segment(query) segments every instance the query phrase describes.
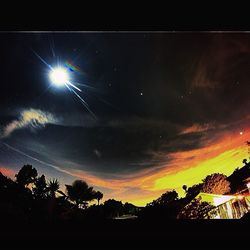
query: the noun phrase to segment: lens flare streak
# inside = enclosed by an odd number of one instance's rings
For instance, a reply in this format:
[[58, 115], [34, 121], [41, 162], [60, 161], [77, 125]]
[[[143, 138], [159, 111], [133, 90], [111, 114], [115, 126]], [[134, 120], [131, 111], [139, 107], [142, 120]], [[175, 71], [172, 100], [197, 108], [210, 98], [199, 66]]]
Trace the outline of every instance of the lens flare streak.
[[32, 51], [38, 58], [39, 59], [48, 67], [52, 70], [54, 69], [50, 66], [52, 65], [50, 65], [40, 56], [33, 50], [31, 48]]
[[75, 85], [68, 81], [66, 84], [67, 84], [81, 92], [83, 91], [79, 88], [75, 86]]
[[71, 90], [79, 99], [84, 106], [95, 119], [97, 119], [96, 115], [93, 113], [89, 107], [89, 105], [85, 102], [87, 101], [84, 101], [82, 97], [73, 90], [75, 89], [71, 89]]

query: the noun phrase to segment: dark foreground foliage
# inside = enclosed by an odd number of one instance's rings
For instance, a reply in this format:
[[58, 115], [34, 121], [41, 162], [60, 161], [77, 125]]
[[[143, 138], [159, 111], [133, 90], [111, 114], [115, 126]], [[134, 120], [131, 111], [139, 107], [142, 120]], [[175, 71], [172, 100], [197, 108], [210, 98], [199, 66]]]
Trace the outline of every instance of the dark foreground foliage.
[[[236, 238], [243, 239], [249, 236], [249, 213], [239, 221], [184, 220], [191, 215], [199, 219], [209, 204], [202, 204], [192, 201], [202, 189], [204, 182], [191, 187], [183, 186], [187, 196], [178, 198], [178, 193], [174, 190], [166, 192], [143, 208], [139, 208], [129, 203], [125, 203], [112, 199], [100, 203], [103, 194], [95, 190], [82, 181], [77, 181], [68, 186], [65, 193], [60, 190], [60, 184], [56, 179], [47, 181], [44, 175], [39, 176], [32, 166], [27, 166], [18, 176], [18, 182], [0, 174], [0, 221], [0, 247], [4, 249], [30, 249], [49, 249], [53, 248], [68, 249], [83, 249], [89, 247], [89, 249], [103, 249], [107, 248], [124, 249], [159, 249], [163, 243], [174, 242], [176, 248], [186, 248], [188, 242], [201, 241], [211, 248], [220, 244], [225, 248], [226, 242], [220, 239]], [[249, 163], [241, 171], [241, 178], [249, 177]], [[242, 179], [233, 173], [230, 177], [234, 186]], [[136, 215], [137, 219], [118, 219], [124, 215]], [[207, 183], [208, 187], [213, 188], [214, 183]], [[88, 205], [92, 200], [96, 200], [96, 204]], [[177, 221], [178, 216], [185, 218]], [[195, 203], [195, 207], [186, 206]], [[242, 243], [237, 240], [237, 247]], [[232, 247], [234, 242], [230, 242]]]
[[[26, 239], [33, 240], [40, 246], [44, 243], [43, 238], [58, 239], [58, 243], [69, 242], [80, 242], [76, 239], [92, 238], [92, 240], [84, 242], [85, 245], [92, 241], [96, 244], [108, 239], [123, 242], [122, 247], [129, 243], [128, 238], [140, 240], [153, 238], [160, 242], [158, 238], [166, 237], [192, 239], [199, 237], [203, 238], [206, 234], [215, 239], [219, 234], [222, 239], [240, 233], [242, 237], [249, 233], [249, 214], [245, 215], [240, 222], [231, 221], [228, 227], [225, 221], [197, 220], [184, 220], [194, 218], [199, 219], [207, 217], [207, 213], [210, 209], [210, 205], [198, 201], [194, 199], [205, 186], [207, 190], [219, 189], [214, 180], [220, 180], [220, 185], [226, 187], [224, 192], [230, 193], [229, 189], [238, 190], [238, 184], [243, 185], [242, 179], [249, 177], [249, 164], [245, 160], [245, 165], [228, 177], [215, 173], [201, 183], [189, 187], [183, 185], [186, 195], [180, 198], [175, 190], [165, 192], [157, 199], [142, 208], [137, 207], [130, 203], [123, 203], [114, 199], [110, 199], [100, 203], [104, 195], [100, 191], [96, 191], [85, 182], [77, 179], [70, 185], [66, 185], [66, 192], [62, 191], [59, 182], [55, 179], [47, 181], [44, 175], [39, 176], [35, 168], [29, 165], [24, 166], [16, 175], [16, 180], [12, 180], [0, 173], [0, 194], [1, 236], [18, 240]], [[131, 219], [120, 219], [129, 215]], [[95, 200], [95, 205], [89, 205]], [[13, 245], [19, 241], [12, 241]], [[175, 220], [179, 217], [183, 220]]]

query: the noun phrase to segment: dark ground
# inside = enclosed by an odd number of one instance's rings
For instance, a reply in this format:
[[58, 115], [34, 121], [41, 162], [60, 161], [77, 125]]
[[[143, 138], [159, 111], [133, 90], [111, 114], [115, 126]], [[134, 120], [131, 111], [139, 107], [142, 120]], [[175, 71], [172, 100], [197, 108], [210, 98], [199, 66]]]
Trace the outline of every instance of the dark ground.
[[[217, 249], [218, 246], [223, 248], [227, 246], [239, 248], [248, 242], [250, 230], [250, 224], [248, 219], [240, 220], [212, 220], [208, 221], [180, 220], [171, 220], [159, 222], [153, 221], [149, 222], [134, 220], [109, 220], [96, 222], [66, 223], [35, 223], [30, 224], [8, 223], [1, 223], [1, 244], [6, 246], [0, 249], [9, 249], [13, 246], [16, 250], [21, 247], [36, 249], [40, 248], [45, 249], [55, 248], [62, 249], [104, 249], [108, 248], [123, 249], [181, 249], [185, 249], [190, 247], [202, 249], [204, 248]], [[173, 243], [174, 248], [170, 247]]]

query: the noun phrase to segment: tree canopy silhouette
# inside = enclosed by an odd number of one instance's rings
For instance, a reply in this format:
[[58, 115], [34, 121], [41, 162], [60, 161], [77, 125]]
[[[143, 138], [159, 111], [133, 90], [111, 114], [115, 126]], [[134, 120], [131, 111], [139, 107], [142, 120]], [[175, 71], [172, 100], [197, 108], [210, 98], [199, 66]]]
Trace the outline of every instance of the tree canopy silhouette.
[[230, 187], [231, 189], [230, 193], [236, 193], [245, 188], [245, 185], [244, 180], [248, 178], [249, 178], [250, 174], [250, 163], [248, 162], [244, 162], [245, 165], [242, 167], [237, 167], [231, 175], [227, 177], [227, 179], [230, 183]]
[[94, 193], [94, 196], [97, 201], [98, 201], [98, 206], [100, 201], [103, 197], [103, 193], [99, 191], [98, 191]]
[[46, 180], [44, 175], [43, 175], [39, 177], [34, 181], [34, 187], [32, 188], [33, 194], [36, 200], [37, 199], [45, 199], [47, 196], [47, 192], [48, 190]]
[[75, 202], [75, 203], [78, 208], [80, 204], [85, 205], [87, 201], [88, 202], [94, 199], [95, 199], [93, 188], [94, 187], [89, 187], [87, 183], [84, 181], [80, 180], [76, 180], [71, 184], [73, 185], [65, 185], [66, 187], [68, 196], [71, 201]]
[[174, 190], [170, 191], [168, 191], [164, 193], [157, 199], [148, 204], [147, 205], [147, 206], [162, 205], [166, 205], [172, 203], [174, 201], [178, 200], [178, 193]]
[[212, 214], [213, 214], [212, 209], [215, 208], [214, 206], [207, 202], [203, 202], [199, 198], [195, 199], [190, 203], [183, 208], [180, 212], [177, 217], [179, 219], [206, 219], [210, 218]]
[[123, 205], [121, 201], [118, 201], [114, 199], [110, 199], [106, 201], [105, 200], [103, 207], [104, 205], [104, 210], [105, 214], [108, 218], [112, 218], [120, 216], [123, 212]]
[[35, 182], [37, 175], [37, 170], [30, 165], [24, 165], [20, 170], [15, 176], [16, 178], [16, 182], [21, 185], [23, 186], [27, 186], [27, 185]]
[[194, 198], [201, 192], [203, 184], [201, 183], [199, 183], [187, 188], [186, 193], [186, 198], [191, 201]]
[[208, 175], [203, 181], [202, 192], [208, 193], [219, 194], [225, 194], [230, 192], [230, 183], [227, 179], [227, 176], [223, 174], [215, 173], [214, 174]]

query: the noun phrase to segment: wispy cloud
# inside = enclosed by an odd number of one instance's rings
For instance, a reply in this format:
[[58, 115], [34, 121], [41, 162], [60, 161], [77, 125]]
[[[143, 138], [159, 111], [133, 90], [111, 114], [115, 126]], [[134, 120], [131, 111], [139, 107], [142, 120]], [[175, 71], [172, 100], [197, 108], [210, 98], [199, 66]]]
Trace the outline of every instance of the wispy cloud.
[[215, 127], [209, 124], [202, 124], [204, 125], [198, 124], [193, 124], [193, 125], [182, 130], [180, 134], [186, 134], [193, 133], [204, 132], [210, 129], [214, 128]]
[[25, 128], [30, 127], [31, 129], [35, 129], [43, 127], [47, 124], [50, 123], [55, 123], [56, 121], [55, 117], [50, 113], [46, 112], [36, 109], [29, 109], [27, 110], [23, 110], [20, 114], [18, 119], [14, 120], [8, 124], [3, 128], [1, 133], [0, 138], [5, 138], [9, 136], [16, 130]]

